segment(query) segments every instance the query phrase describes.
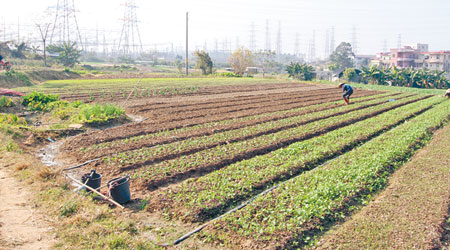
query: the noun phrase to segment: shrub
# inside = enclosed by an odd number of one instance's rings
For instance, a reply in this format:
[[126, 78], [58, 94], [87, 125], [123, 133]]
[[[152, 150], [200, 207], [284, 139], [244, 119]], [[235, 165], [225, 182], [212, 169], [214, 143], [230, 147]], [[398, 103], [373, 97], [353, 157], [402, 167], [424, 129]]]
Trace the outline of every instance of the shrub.
[[23, 118], [21, 118], [13, 114], [9, 114], [10, 113], [6, 114], [0, 114], [0, 123], [4, 124], [13, 125], [27, 125], [27, 123], [25, 119]]
[[236, 74], [232, 72], [224, 72], [220, 73], [216, 73], [216, 76], [223, 77], [241, 77], [241, 76]]
[[0, 100], [0, 108], [7, 107], [11, 107], [15, 106], [15, 105], [12, 99], [11, 98], [1, 97]]
[[47, 104], [53, 102], [57, 101], [59, 99], [58, 95], [47, 94], [39, 93], [35, 91], [22, 97], [22, 105], [27, 106], [29, 109], [34, 110], [43, 110], [45, 109]]

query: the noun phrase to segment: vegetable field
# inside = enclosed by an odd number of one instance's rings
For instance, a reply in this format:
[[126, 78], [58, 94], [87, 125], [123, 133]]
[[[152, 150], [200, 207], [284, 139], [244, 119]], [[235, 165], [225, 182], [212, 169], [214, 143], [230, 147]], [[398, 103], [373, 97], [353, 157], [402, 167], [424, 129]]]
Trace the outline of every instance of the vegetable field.
[[131, 103], [125, 108], [128, 113], [142, 117], [141, 121], [79, 135], [68, 139], [63, 146], [65, 153], [77, 163], [99, 158], [83, 167], [86, 172], [94, 168], [107, 179], [129, 173], [132, 196], [148, 200], [147, 211], [171, 220], [187, 223], [206, 223], [247, 201], [252, 200], [247, 206], [214, 221], [195, 236], [203, 241], [226, 246], [227, 248], [258, 249], [296, 248], [310, 244], [324, 231], [356, 208], [368, 202], [377, 191], [385, 187], [388, 176], [430, 139], [434, 130], [447, 123], [450, 117], [450, 101], [438, 96], [413, 93], [387, 92], [357, 89], [351, 99], [352, 105], [344, 105], [340, 90], [333, 86], [295, 83], [271, 84], [254, 87], [250, 85], [200, 88], [198, 93], [191, 93], [185, 98], [170, 98], [153, 101]]

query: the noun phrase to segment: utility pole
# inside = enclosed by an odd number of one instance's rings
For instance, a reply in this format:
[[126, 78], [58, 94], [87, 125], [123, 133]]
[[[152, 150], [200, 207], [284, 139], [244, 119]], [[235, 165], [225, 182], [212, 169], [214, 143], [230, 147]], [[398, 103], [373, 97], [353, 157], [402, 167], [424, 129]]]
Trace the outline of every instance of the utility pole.
[[190, 12], [186, 12], [186, 47], [185, 64], [186, 77], [188, 74], [188, 13]]

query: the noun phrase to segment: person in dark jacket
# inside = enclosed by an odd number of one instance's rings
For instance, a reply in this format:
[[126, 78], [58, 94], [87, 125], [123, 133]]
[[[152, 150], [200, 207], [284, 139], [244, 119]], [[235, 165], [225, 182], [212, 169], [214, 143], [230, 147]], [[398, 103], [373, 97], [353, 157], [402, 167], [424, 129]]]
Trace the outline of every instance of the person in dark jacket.
[[353, 93], [353, 89], [350, 85], [345, 83], [341, 83], [340, 85], [339, 83], [339, 88], [342, 88], [344, 93], [343, 96], [344, 100], [348, 106], [349, 103], [350, 105], [350, 97]]

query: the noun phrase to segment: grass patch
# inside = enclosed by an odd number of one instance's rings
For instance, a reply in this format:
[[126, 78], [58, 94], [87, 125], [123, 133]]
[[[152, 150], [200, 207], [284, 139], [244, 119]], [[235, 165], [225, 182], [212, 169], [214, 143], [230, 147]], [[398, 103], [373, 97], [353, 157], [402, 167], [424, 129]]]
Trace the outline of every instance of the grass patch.
[[[143, 234], [151, 230], [131, 213], [123, 213], [116, 209], [112, 209], [106, 204], [95, 200], [90, 196], [83, 195], [72, 192], [66, 181], [58, 171], [44, 166], [34, 157], [33, 153], [23, 152], [22, 154], [13, 151], [1, 153], [0, 164], [9, 167], [14, 170], [17, 178], [28, 186], [36, 194], [36, 198], [33, 202], [39, 210], [43, 211], [48, 217], [48, 221], [52, 221], [56, 242], [53, 248], [60, 249], [160, 249], [157, 245], [148, 240]], [[8, 141], [12, 141], [11, 135], [0, 134], [0, 145], [3, 149]]]

